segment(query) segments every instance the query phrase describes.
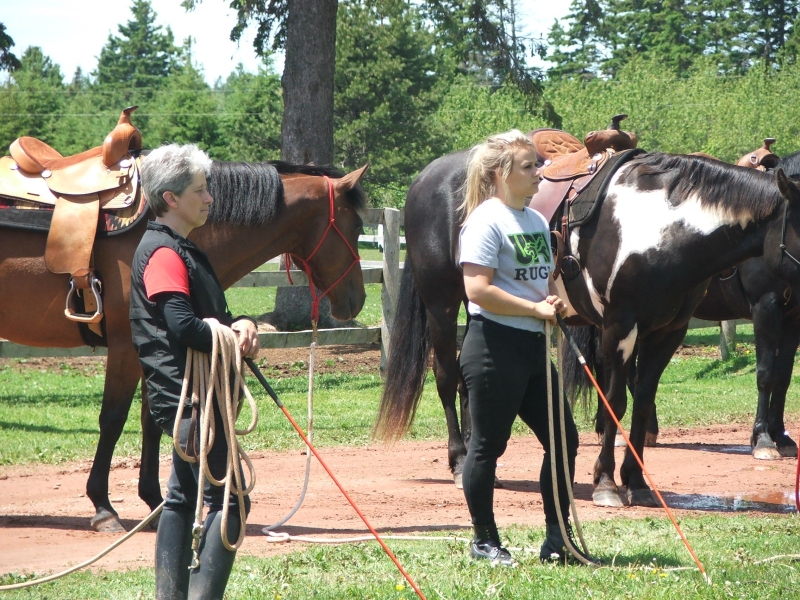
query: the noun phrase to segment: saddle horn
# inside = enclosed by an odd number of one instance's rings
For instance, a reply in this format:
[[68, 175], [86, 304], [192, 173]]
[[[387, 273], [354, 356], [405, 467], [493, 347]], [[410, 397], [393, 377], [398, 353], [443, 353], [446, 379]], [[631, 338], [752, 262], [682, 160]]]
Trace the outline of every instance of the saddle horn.
[[609, 124], [608, 129], [618, 131], [620, 130], [620, 122], [625, 119], [628, 118], [628, 114], [619, 114], [612, 117], [610, 125]]
[[131, 106], [123, 110], [116, 126], [106, 137], [102, 146], [102, 156], [103, 162], [106, 166], [110, 167], [116, 164], [124, 157], [133, 151], [138, 151], [142, 149], [142, 135], [139, 129], [132, 124], [130, 116], [134, 111], [138, 109], [138, 106]]

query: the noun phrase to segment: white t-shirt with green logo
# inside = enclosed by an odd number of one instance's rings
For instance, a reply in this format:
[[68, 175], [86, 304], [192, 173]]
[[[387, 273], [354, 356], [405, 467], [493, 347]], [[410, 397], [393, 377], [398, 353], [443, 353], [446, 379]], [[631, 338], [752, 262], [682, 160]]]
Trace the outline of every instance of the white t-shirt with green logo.
[[[503, 204], [499, 199], [492, 198], [485, 201], [472, 212], [460, 232], [460, 264], [468, 263], [494, 268], [493, 284], [512, 295], [536, 302], [543, 301], [549, 294], [549, 280], [553, 267], [550, 243], [549, 224], [539, 212], [526, 207], [522, 210], [513, 209]], [[497, 322], [521, 329], [537, 332], [544, 331], [544, 322], [533, 317], [497, 315], [469, 301], [468, 310], [470, 315], [480, 315]]]

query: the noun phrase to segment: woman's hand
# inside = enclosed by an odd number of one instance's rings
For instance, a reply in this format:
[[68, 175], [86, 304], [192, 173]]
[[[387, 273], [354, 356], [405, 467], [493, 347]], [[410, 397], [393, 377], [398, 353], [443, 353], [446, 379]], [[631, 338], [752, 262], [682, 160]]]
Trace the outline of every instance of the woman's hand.
[[554, 324], [556, 323], [556, 316], [566, 310], [566, 306], [563, 300], [559, 297], [555, 295], [550, 295], [543, 301], [535, 304], [535, 316], [540, 319], [549, 321]]
[[253, 322], [247, 319], [241, 319], [232, 323], [231, 328], [237, 337], [242, 356], [251, 358], [255, 357], [260, 347], [257, 328]]

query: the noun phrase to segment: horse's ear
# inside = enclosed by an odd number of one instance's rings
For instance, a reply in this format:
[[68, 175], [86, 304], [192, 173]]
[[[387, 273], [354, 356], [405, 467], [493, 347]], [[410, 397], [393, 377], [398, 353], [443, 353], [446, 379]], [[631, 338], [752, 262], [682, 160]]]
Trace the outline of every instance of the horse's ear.
[[800, 204], [800, 188], [791, 180], [787, 177], [782, 168], [775, 169], [775, 174], [778, 187], [781, 194], [788, 202]]
[[349, 173], [338, 179], [334, 180], [336, 188], [339, 189], [349, 190], [354, 188], [369, 167], [369, 162], [362, 167]]

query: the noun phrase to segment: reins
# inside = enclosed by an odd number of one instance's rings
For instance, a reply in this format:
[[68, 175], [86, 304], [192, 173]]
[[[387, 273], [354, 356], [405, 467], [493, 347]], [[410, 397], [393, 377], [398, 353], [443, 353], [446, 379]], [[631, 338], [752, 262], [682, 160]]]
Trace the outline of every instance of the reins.
[[[306, 273], [308, 278], [310, 292], [312, 297], [312, 322], [317, 322], [319, 318], [319, 303], [332, 289], [338, 285], [361, 260], [358, 254], [335, 223], [334, 188], [332, 181], [327, 176], [323, 176], [329, 192], [329, 222], [319, 241], [313, 250], [307, 257], [303, 258], [291, 253], [286, 253], [285, 268], [290, 284], [293, 284], [290, 273], [290, 267], [292, 260], [301, 265]], [[337, 232], [353, 256], [353, 261], [337, 280], [321, 293], [317, 294], [312, 275], [310, 261], [317, 253], [332, 228]]]
[[790, 259], [798, 266], [800, 266], [800, 261], [790, 253], [786, 247], [785, 242], [787, 223], [789, 203], [787, 200], [784, 200], [784, 207], [782, 223], [781, 240], [779, 247], [781, 251], [781, 259], [785, 255]]

